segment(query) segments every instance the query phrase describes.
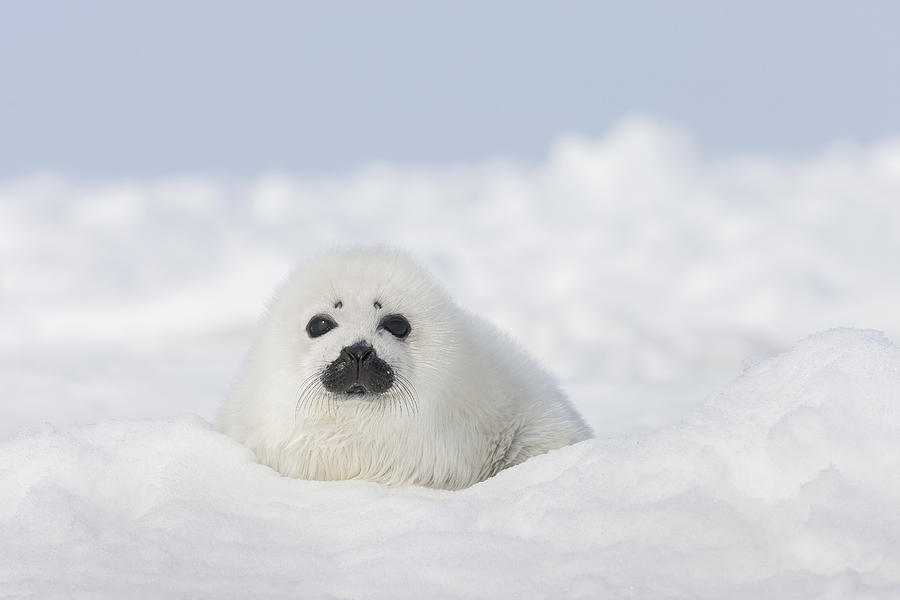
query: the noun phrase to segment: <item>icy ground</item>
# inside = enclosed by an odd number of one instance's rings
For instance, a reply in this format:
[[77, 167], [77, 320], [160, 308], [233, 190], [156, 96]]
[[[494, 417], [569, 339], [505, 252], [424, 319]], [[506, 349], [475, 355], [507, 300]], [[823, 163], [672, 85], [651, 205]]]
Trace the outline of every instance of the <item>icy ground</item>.
[[[199, 176], [149, 181], [82, 182], [44, 175], [0, 182], [0, 597], [269, 597], [898, 598], [900, 585], [900, 352], [889, 340], [900, 340], [900, 144], [836, 145], [811, 158], [706, 159], [678, 132], [638, 118], [598, 140], [563, 138], [540, 165], [492, 164], [425, 168], [379, 166], [331, 179], [267, 175], [251, 182]], [[420, 257], [462, 304], [499, 323], [553, 371], [597, 433], [597, 439], [540, 457], [463, 492], [387, 488], [362, 482], [318, 483], [279, 478], [208, 424], [240, 361], [265, 298], [292, 263], [324, 245], [375, 240], [401, 245]]]

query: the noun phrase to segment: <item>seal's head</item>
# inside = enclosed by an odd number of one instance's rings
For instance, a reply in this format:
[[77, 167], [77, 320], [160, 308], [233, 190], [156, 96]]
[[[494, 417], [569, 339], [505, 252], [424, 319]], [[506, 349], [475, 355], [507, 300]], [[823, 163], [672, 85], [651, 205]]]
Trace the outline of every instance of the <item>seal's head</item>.
[[315, 406], [322, 403], [381, 403], [417, 409], [418, 387], [412, 383], [429, 379], [415, 374], [448, 350], [440, 339], [448, 329], [453, 304], [420, 267], [404, 254], [384, 248], [334, 252], [297, 270], [288, 280], [271, 305], [268, 322], [258, 346], [265, 354], [267, 367], [279, 364], [284, 373], [304, 373], [304, 378], [297, 382], [297, 410], [322, 414]]

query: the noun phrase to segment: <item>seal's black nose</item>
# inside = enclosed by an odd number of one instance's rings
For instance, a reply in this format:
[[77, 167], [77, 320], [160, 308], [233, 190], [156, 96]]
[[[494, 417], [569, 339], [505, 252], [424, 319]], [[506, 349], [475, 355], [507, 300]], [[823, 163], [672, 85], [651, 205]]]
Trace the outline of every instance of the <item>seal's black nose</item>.
[[371, 356], [374, 350], [371, 345], [364, 341], [361, 341], [342, 349], [341, 354], [351, 359], [361, 363], [370, 356]]
[[366, 340], [361, 340], [353, 344], [342, 348], [338, 357], [322, 371], [321, 380], [326, 390], [337, 394], [358, 395], [379, 394], [385, 392], [392, 387], [394, 378], [393, 370], [390, 365], [379, 357], [375, 349]]

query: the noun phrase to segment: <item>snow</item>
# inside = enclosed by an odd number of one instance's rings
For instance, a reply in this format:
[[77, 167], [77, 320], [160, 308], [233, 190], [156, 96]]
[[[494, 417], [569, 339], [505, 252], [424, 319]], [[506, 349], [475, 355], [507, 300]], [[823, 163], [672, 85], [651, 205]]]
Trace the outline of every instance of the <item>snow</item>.
[[[900, 141], [864, 145], [837, 144], [812, 157], [704, 158], [685, 133], [647, 119], [632, 119], [601, 139], [563, 138], [540, 165], [493, 163], [419, 168], [381, 165], [346, 175], [317, 178], [270, 174], [249, 181], [190, 175], [159, 180], [77, 181], [44, 174], [0, 181], [0, 590], [2, 596], [77, 597], [349, 597], [894, 598], [900, 595], [900, 355], [890, 340], [900, 339]], [[325, 245], [381, 241], [403, 246], [419, 256], [461, 303], [500, 324], [556, 373], [598, 438], [544, 455], [461, 492], [386, 487], [364, 482], [310, 482], [281, 478], [208, 424], [246, 350], [264, 301], [293, 263]]]
[[62, 429], [48, 426], [0, 444], [0, 531], [5, 542], [0, 554], [0, 583], [6, 594], [77, 597], [167, 596], [184, 597], [499, 597], [749, 598], [774, 597], [895, 598], [900, 588], [900, 418], [900, 351], [876, 331], [834, 330], [808, 338], [791, 351], [750, 368], [692, 417], [676, 426], [639, 436], [591, 440], [541, 456], [462, 492], [386, 487], [367, 482], [312, 482], [285, 478], [254, 462], [251, 453], [195, 416], [146, 421], [110, 421]]

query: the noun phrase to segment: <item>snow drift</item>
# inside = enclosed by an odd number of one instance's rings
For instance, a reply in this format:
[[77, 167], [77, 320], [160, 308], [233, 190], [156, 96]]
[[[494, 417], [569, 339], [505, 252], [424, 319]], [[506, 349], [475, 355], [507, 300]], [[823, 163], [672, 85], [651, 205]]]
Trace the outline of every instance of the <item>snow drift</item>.
[[366, 482], [311, 482], [284, 478], [254, 462], [251, 453], [195, 417], [103, 423], [60, 430], [48, 426], [0, 444], [0, 586], [5, 594], [70, 597], [175, 596], [187, 597], [582, 598], [895, 598], [900, 592], [900, 388], [900, 351], [879, 332], [835, 329], [808, 338], [786, 354], [750, 367], [688, 420], [655, 433], [587, 442], [542, 455], [462, 492], [386, 487]]

